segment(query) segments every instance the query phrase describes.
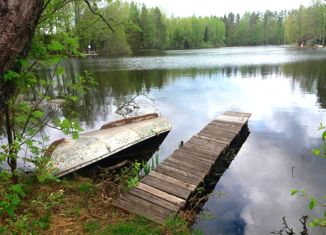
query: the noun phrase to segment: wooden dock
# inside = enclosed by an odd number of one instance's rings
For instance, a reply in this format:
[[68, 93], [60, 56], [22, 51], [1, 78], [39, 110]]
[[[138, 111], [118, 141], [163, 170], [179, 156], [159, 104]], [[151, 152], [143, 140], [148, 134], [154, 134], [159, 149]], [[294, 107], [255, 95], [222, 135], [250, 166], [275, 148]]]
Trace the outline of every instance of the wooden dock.
[[136, 187], [121, 195], [114, 203], [114, 205], [124, 210], [139, 215], [156, 222], [163, 224], [167, 218], [175, 215], [186, 206], [187, 200], [208, 175], [217, 159], [228, 150], [231, 144], [246, 126], [251, 113], [230, 112], [227, 112], [210, 123], [177, 150], [146, 176], [142, 180]]

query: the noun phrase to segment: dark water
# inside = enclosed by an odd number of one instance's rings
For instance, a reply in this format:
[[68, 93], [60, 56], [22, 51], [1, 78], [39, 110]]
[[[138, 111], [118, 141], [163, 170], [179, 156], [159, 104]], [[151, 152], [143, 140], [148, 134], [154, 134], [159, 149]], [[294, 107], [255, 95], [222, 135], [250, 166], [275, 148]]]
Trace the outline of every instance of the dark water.
[[[299, 199], [290, 196], [290, 188], [304, 188], [310, 193], [320, 198], [326, 193], [326, 182], [325, 177], [326, 161], [312, 156], [311, 149], [321, 144], [320, 133], [316, 130], [321, 122], [326, 123], [325, 109], [326, 105], [326, 49], [301, 49], [281, 47], [245, 47], [218, 49], [178, 51], [167, 51], [155, 55], [120, 58], [91, 58], [79, 60], [70, 60], [65, 63], [68, 79], [86, 70], [92, 73], [100, 86], [82, 100], [79, 105], [62, 111], [65, 115], [73, 110], [79, 113], [81, 123], [86, 130], [99, 128], [103, 123], [119, 117], [114, 112], [119, 105], [137, 94], [144, 94], [153, 99], [156, 109], [164, 116], [169, 118], [173, 124], [173, 129], [162, 145], [159, 153], [162, 160], [175, 150], [181, 140], [187, 140], [213, 119], [228, 110], [251, 112], [252, 116], [249, 123], [250, 135], [235, 159], [217, 184], [214, 192], [204, 206], [205, 216], [199, 214], [193, 228], [202, 230], [207, 234], [268, 234], [281, 228], [282, 217], [286, 216], [289, 225], [295, 228], [301, 228], [298, 220], [303, 214], [310, 213], [307, 209], [308, 200], [303, 198]], [[56, 131], [50, 131], [51, 139], [55, 139], [60, 137]], [[139, 102], [152, 102], [143, 96]], [[312, 234], [319, 234], [315, 229]]]

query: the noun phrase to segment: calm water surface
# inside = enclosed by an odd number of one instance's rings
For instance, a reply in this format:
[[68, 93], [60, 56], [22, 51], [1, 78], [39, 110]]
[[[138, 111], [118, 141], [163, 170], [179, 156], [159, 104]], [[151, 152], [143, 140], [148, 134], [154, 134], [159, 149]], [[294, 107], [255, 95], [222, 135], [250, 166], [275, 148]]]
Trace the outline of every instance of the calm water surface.
[[[114, 114], [115, 109], [129, 98], [142, 93], [153, 99], [156, 109], [173, 123], [173, 129], [162, 145], [159, 153], [162, 160], [171, 154], [182, 140], [186, 141], [213, 119], [228, 110], [251, 112], [252, 116], [249, 122], [250, 135], [235, 159], [216, 186], [214, 192], [204, 206], [204, 214], [210, 213], [210, 218], [199, 214], [193, 227], [202, 230], [206, 234], [268, 234], [281, 228], [282, 219], [285, 215], [291, 227], [300, 228], [298, 220], [303, 214], [307, 214], [307, 200], [290, 197], [289, 191], [293, 188], [304, 188], [309, 192], [320, 198], [326, 193], [326, 182], [325, 178], [326, 160], [311, 156], [311, 149], [321, 144], [320, 134], [317, 130], [320, 122], [326, 123], [325, 109], [326, 105], [326, 49], [300, 49], [284, 47], [240, 47], [216, 49], [177, 51], [168, 51], [152, 55], [145, 55], [123, 58], [91, 58], [79, 60], [70, 60], [65, 63], [68, 78], [87, 70], [92, 73], [100, 86], [81, 101], [79, 105], [62, 112], [69, 113], [72, 109], [79, 113], [81, 123], [86, 130], [99, 128], [103, 123], [116, 119], [118, 115]], [[151, 101], [144, 96], [139, 98], [139, 102], [151, 107]], [[55, 139], [60, 137], [56, 131], [50, 131], [51, 139]], [[311, 234], [319, 234], [317, 230]]]

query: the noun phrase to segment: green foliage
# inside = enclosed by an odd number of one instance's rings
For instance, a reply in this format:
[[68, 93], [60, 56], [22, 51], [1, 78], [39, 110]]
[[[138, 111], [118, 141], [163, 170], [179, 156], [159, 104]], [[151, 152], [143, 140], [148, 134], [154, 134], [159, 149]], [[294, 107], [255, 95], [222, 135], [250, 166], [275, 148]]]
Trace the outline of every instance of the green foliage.
[[196, 231], [190, 232], [188, 227], [188, 223], [184, 220], [178, 216], [174, 216], [168, 218], [165, 223], [165, 229], [171, 233], [171, 234], [178, 235], [197, 234], [195, 235], [203, 234], [199, 231]]
[[26, 196], [26, 194], [21, 184], [12, 184], [6, 189], [0, 190], [0, 217], [8, 215], [8, 216], [13, 217], [15, 216], [15, 212], [21, 203], [22, 199]]
[[311, 195], [310, 200], [308, 207], [310, 210], [314, 209], [318, 202], [317, 203], [317, 199], [312, 196]]
[[136, 161], [132, 164], [131, 170], [129, 174], [129, 179], [127, 181], [127, 188], [129, 189], [133, 187], [137, 186], [140, 180], [139, 173], [140, 173], [142, 164], [140, 162]]
[[38, 181], [38, 182], [43, 183], [50, 182], [48, 181], [53, 181], [60, 182], [58, 178], [53, 175], [57, 172], [57, 169], [54, 167], [50, 157], [43, 156], [45, 157], [36, 157], [33, 159], [33, 163], [34, 163], [36, 168], [35, 169], [33, 172], [33, 173], [36, 177]]
[[161, 234], [159, 227], [155, 226], [155, 228], [148, 220], [141, 218], [135, 218], [135, 219], [125, 222], [121, 222], [113, 225], [109, 225], [104, 229], [100, 232], [97, 234], [104, 235], [135, 235], [133, 234], [142, 235], [157, 235]]
[[[66, 102], [76, 103], [96, 84], [90, 74], [86, 72], [67, 82], [67, 87], [58, 86], [57, 81], [65, 79], [65, 69], [60, 63], [68, 57], [82, 55], [79, 51], [79, 39], [72, 31], [68, 30], [72, 17], [66, 9], [70, 7], [72, 3], [55, 0], [49, 2], [42, 16], [31, 43], [28, 55], [24, 58], [17, 58], [15, 65], [0, 78], [7, 93], [11, 92], [5, 102], [7, 115], [5, 115], [7, 142], [1, 146], [0, 157], [0, 165], [7, 161], [11, 171], [1, 170], [0, 175], [1, 185], [7, 186], [0, 189], [0, 220], [6, 222], [6, 226], [0, 226], [0, 233], [25, 234], [35, 234], [35, 229], [46, 229], [50, 222], [50, 209], [59, 205], [64, 192], [60, 190], [48, 194], [42, 193], [39, 197], [32, 201], [32, 205], [42, 208], [44, 213], [36, 218], [27, 211], [20, 211], [26, 197], [25, 189], [29, 187], [29, 183], [22, 180], [19, 184], [15, 183], [20, 179], [17, 168], [17, 159], [22, 158], [35, 165], [30, 178], [34, 187], [39, 186], [52, 181], [60, 182], [54, 175], [57, 171], [48, 155], [46, 144], [49, 138], [40, 133], [49, 127], [59, 129], [65, 134], [77, 138], [82, 129], [73, 114], [60, 118], [56, 118], [57, 113]], [[49, 100], [57, 98], [57, 94], [65, 101], [55, 107], [51, 107]], [[48, 76], [38, 76], [45, 67], [48, 72]]]
[[85, 223], [84, 228], [85, 232], [89, 234], [97, 234], [97, 233], [100, 229], [100, 224], [96, 221], [89, 221]]
[[54, 123], [60, 128], [63, 133], [67, 135], [70, 134], [72, 135], [73, 139], [77, 139], [79, 136], [79, 132], [83, 130], [80, 126], [78, 122], [70, 120], [69, 118], [65, 118], [61, 120], [57, 119], [54, 119]]
[[46, 198], [42, 198], [41, 196], [36, 199], [32, 201], [32, 204], [36, 206], [38, 205], [42, 206], [44, 210], [48, 213], [50, 209], [60, 204], [60, 203], [62, 199], [64, 194], [64, 190], [61, 189], [55, 192], [51, 192], [50, 194], [46, 195]]
[[314, 155], [324, 158], [326, 158], [326, 128], [321, 122], [320, 125], [318, 129], [318, 130], [322, 130], [323, 131], [321, 136], [323, 143], [320, 147], [319, 149], [313, 149], [312, 151]]
[[120, 176], [121, 180], [121, 184], [124, 190], [129, 190], [134, 187], [137, 186], [140, 180], [140, 173], [144, 165], [143, 163], [136, 161], [132, 163], [130, 167], [124, 167], [121, 172]]
[[151, 160], [147, 162], [146, 163], [142, 162], [142, 167], [144, 175], [147, 175], [159, 165], [159, 157], [157, 153], [151, 158]]
[[[34, 200], [30, 199], [30, 190], [34, 190], [38, 188], [37, 182], [32, 180], [31, 184], [26, 180], [19, 184], [11, 184], [11, 182], [2, 178], [0, 192], [0, 218], [4, 223], [0, 225], [0, 234], [38, 234], [36, 231], [47, 229], [50, 223], [50, 213], [51, 209], [59, 205], [60, 205], [63, 195], [63, 190], [54, 191], [50, 193], [44, 192], [40, 192]], [[32, 208], [39, 208], [33, 212], [25, 209], [23, 210], [19, 208], [27, 206], [25, 200], [30, 200], [28, 206]], [[31, 179], [34, 177], [30, 176], [24, 175], [25, 179]], [[35, 214], [39, 209], [41, 211]]]
[[78, 188], [79, 188], [79, 191], [85, 194], [89, 194], [93, 192], [94, 190], [93, 185], [90, 183], [83, 183], [81, 184], [80, 184]]
[[49, 214], [48, 214], [41, 216], [37, 222], [39, 226], [41, 229], [45, 229], [49, 227], [50, 219], [50, 218]]

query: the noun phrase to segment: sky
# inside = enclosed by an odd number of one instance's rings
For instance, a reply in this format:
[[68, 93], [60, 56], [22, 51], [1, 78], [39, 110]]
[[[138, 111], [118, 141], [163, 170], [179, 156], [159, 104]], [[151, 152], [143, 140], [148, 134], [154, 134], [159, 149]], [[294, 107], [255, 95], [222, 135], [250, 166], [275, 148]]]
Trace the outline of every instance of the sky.
[[[133, 1], [141, 3], [145, 3], [145, 5], [149, 7], [153, 7], [157, 6], [164, 10], [168, 15], [181, 16], [208, 16], [212, 15], [221, 16], [230, 12], [242, 14], [247, 11], [259, 11], [263, 12], [268, 9], [274, 11], [279, 11], [284, 9], [288, 10], [292, 9], [297, 8], [301, 5], [308, 6], [311, 4], [312, 0], [271, 0], [267, 1], [261, 0], [133, 0]], [[127, 0], [131, 2], [132, 0]]]

